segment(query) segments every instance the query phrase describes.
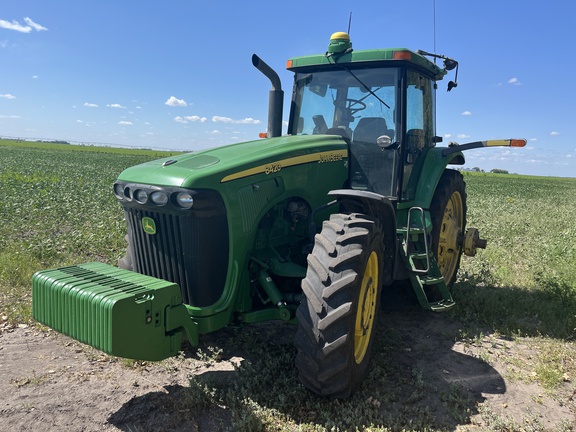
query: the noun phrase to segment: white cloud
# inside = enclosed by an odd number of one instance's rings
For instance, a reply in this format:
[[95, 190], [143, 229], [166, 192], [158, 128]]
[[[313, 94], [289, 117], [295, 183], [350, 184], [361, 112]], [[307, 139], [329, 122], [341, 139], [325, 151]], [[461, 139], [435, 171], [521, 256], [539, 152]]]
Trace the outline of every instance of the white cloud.
[[25, 17], [24, 20], [31, 28], [37, 31], [44, 31], [48, 30], [48, 29], [41, 25], [36, 23], [31, 19], [29, 17]]
[[465, 139], [470, 137], [470, 135], [462, 134], [458, 134], [457, 137], [459, 139]]
[[96, 104], [85, 102], [83, 105], [83, 106], [92, 108], [96, 108], [99, 106]]
[[9, 99], [9, 100], [13, 99], [17, 98], [16, 97], [10, 94], [0, 94], [0, 98]]
[[40, 77], [38, 75], [34, 75], [33, 77], [32, 75], [32, 79], [37, 79]]
[[561, 133], [557, 131], [552, 131], [551, 133], [550, 131], [550, 136], [557, 136], [561, 135]]
[[256, 120], [252, 118], [244, 118], [246, 119], [238, 120], [234, 121], [234, 123], [243, 124], [260, 124], [261, 122], [260, 120]]
[[508, 80], [508, 84], [519, 86], [523, 84], [520, 82], [519, 82], [518, 78], [515, 77]]
[[465, 111], [460, 114], [463, 116], [470, 116], [472, 115], [471, 111]]
[[229, 124], [260, 124], [261, 122], [260, 120], [256, 120], [251, 118], [247, 118], [239, 120], [235, 120], [231, 118], [227, 117], [219, 116], [213, 116], [212, 118], [212, 122], [219, 122]]
[[133, 123], [128, 121], [121, 121], [117, 123], [120, 125], [133, 125]]
[[212, 118], [212, 122], [213, 122], [232, 123], [233, 121], [234, 120], [228, 117], [218, 116], [213, 116]]
[[203, 123], [207, 121], [207, 117], [200, 117], [195, 115], [193, 116], [187, 116], [183, 117], [179, 116], [175, 117], [174, 120], [175, 122], [186, 124], [190, 122], [199, 122]]
[[48, 30], [47, 28], [39, 24], [38, 24], [28, 17], [25, 17], [24, 19], [26, 26], [15, 20], [11, 22], [4, 20], [0, 20], [0, 28], [17, 31], [23, 33], [29, 33], [33, 30], [37, 31]]
[[210, 134], [215, 135], [221, 134], [222, 133], [218, 130], [214, 130], [210, 132]]
[[125, 109], [126, 107], [119, 104], [108, 104], [105, 106], [112, 108], [120, 108]]
[[177, 99], [176, 97], [172, 96], [165, 102], [166, 105], [174, 107], [183, 107], [187, 106], [187, 103], [182, 99]]
[[4, 118], [19, 119], [20, 117], [21, 116], [13, 115], [0, 115], [0, 118]]

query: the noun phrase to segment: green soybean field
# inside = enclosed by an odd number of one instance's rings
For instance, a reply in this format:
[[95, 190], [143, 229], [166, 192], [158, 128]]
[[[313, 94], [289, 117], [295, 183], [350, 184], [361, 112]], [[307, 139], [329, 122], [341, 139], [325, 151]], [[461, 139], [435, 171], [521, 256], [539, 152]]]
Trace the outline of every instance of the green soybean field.
[[[115, 265], [126, 249], [124, 214], [111, 189], [116, 177], [124, 168], [176, 153], [147, 150], [134, 150], [0, 140], [0, 392], [9, 399], [0, 408], [0, 430], [4, 426], [36, 431], [54, 408], [49, 400], [67, 394], [70, 382], [96, 393], [96, 387], [109, 384], [112, 393], [120, 388], [124, 391], [98, 400], [84, 420], [77, 412], [65, 422], [55, 418], [48, 426], [65, 428], [82, 419], [83, 430], [117, 430], [391, 431], [412, 430], [568, 431], [576, 429], [576, 178], [535, 177], [510, 174], [463, 172], [467, 188], [467, 226], [477, 228], [489, 244], [474, 257], [463, 257], [457, 282], [452, 290], [457, 307], [442, 315], [421, 311], [411, 296], [394, 287], [384, 298], [370, 376], [351, 400], [342, 401], [325, 400], [309, 394], [297, 382], [291, 324], [269, 325], [265, 323], [245, 328], [232, 327], [202, 339], [200, 347], [184, 347], [180, 357], [154, 364], [115, 359], [69, 342], [59, 342], [63, 356], [47, 371], [3, 371], [2, 364], [11, 364], [7, 353], [22, 337], [61, 341], [61, 337], [34, 322], [31, 315], [31, 278], [35, 271], [92, 261]], [[78, 358], [95, 369], [99, 385], [93, 387], [88, 371], [77, 372], [73, 364], [59, 369], [58, 361], [71, 362]], [[183, 375], [186, 382], [174, 385], [177, 374]], [[29, 401], [23, 404], [21, 392], [25, 392]], [[26, 355], [36, 357], [31, 348]]]

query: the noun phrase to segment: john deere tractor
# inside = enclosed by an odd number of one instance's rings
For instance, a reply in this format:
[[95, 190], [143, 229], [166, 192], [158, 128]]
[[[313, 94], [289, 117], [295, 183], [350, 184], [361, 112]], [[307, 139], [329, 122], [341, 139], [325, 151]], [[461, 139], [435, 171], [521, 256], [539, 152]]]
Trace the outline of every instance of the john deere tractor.
[[[111, 355], [153, 361], [178, 354], [183, 336], [196, 346], [200, 336], [234, 323], [255, 323], [271, 319], [296, 322], [297, 367], [302, 384], [318, 394], [340, 398], [349, 396], [366, 374], [381, 300], [394, 281], [409, 281], [422, 308], [437, 312], [449, 310], [455, 304], [450, 292], [463, 254], [471, 255], [487, 245], [474, 228], [466, 228], [466, 193], [462, 175], [447, 166], [464, 164], [463, 150], [489, 146], [524, 146], [526, 140], [498, 140], [436, 146], [443, 140], [436, 136], [434, 106], [436, 83], [458, 64], [448, 57], [403, 49], [353, 50], [348, 33], [333, 33], [326, 53], [289, 59], [286, 68], [295, 73], [287, 134], [281, 135], [283, 94], [278, 75], [255, 55], [252, 64], [271, 80], [268, 129], [263, 139], [157, 160], [124, 170], [112, 188], [126, 215], [128, 249], [118, 268], [98, 262], [39, 272], [33, 277], [33, 316], [40, 322]], [[440, 68], [428, 56], [444, 61]]]

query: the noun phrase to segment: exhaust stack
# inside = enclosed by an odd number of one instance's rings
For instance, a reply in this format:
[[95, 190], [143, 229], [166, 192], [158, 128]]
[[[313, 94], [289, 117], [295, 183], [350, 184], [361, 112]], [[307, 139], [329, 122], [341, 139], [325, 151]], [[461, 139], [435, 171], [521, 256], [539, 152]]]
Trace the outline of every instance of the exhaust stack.
[[281, 82], [277, 73], [268, 65], [255, 54], [252, 55], [252, 64], [271, 81], [272, 87], [269, 93], [268, 122], [267, 129], [267, 136], [268, 138], [281, 136], [282, 132], [283, 97], [284, 93], [281, 87]]

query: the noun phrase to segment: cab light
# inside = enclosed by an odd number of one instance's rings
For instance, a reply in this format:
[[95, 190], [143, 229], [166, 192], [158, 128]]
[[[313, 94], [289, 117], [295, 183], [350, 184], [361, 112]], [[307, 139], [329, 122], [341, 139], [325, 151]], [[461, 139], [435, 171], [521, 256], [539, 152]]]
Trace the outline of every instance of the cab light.
[[267, 132], [260, 132], [258, 136], [260, 137], [258, 138], [266, 138], [268, 137]]
[[162, 191], [154, 191], [150, 196], [150, 201], [155, 204], [159, 206], [161, 206], [165, 205], [168, 201], [168, 197], [166, 193]]
[[192, 207], [193, 203], [193, 198], [191, 194], [187, 192], [178, 192], [176, 196], [176, 202], [181, 208], [188, 209]]
[[407, 51], [394, 51], [393, 54], [393, 59], [396, 60], [406, 60], [410, 61], [412, 59], [412, 55], [411, 52]]
[[286, 69], [288, 69], [292, 68], [293, 64], [293, 60], [289, 59], [291, 60], [287, 60], [286, 65]]

